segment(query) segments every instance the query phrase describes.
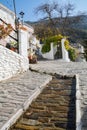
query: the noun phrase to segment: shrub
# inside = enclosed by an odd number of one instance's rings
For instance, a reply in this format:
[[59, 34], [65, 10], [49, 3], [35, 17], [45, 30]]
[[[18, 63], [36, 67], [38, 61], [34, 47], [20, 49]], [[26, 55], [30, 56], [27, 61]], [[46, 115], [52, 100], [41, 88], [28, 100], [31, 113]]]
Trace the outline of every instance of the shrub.
[[64, 44], [67, 51], [68, 50], [70, 49], [69, 41], [67, 39]]
[[77, 56], [76, 53], [75, 49], [70, 47], [68, 51], [69, 53], [69, 57], [71, 61], [75, 61]]
[[42, 48], [42, 50], [41, 50], [43, 54], [49, 52], [51, 48], [50, 44], [45, 43]]
[[[41, 51], [43, 52], [41, 53], [44, 53], [49, 52], [51, 48], [50, 49], [50, 44], [53, 43], [54, 45], [54, 46], [59, 44], [60, 45], [61, 44], [61, 40], [63, 37], [63, 36], [59, 34], [60, 35], [54, 35], [56, 36], [49, 37], [44, 40], [43, 41], [44, 44]], [[67, 39], [65, 42], [65, 47], [68, 51], [69, 49], [70, 45], [69, 47], [69, 41]]]

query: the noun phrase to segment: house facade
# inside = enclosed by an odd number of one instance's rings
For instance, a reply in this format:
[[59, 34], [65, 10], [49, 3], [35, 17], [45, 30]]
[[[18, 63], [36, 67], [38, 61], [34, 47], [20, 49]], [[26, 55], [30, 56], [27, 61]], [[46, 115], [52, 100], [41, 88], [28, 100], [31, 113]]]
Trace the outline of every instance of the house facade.
[[[6, 7], [4, 5], [0, 4], [0, 24], [5, 24], [6, 23], [7, 24], [11, 24], [11, 25], [15, 31], [15, 13], [14, 12], [10, 10]], [[26, 30], [28, 34], [28, 38], [32, 35], [33, 35], [34, 31], [34, 28], [29, 25], [28, 26], [25, 22], [23, 25], [26, 29], [25, 32]], [[13, 41], [13, 39], [12, 38], [8, 36], [5, 40], [8, 42]], [[17, 35], [14, 30], [13, 32], [12, 30], [11, 35], [12, 36], [16, 38], [17, 36]], [[4, 21], [5, 23], [2, 22]], [[19, 24], [20, 24], [20, 23], [19, 22]], [[28, 41], [29, 41], [30, 40], [28, 40]]]
[[[0, 44], [4, 45], [5, 46], [7, 42], [10, 43], [14, 42], [18, 42], [19, 46], [19, 53], [24, 56], [28, 56], [31, 52], [33, 54], [31, 50], [35, 50], [36, 47], [36, 50], [39, 46], [40, 48], [39, 40], [37, 40], [36, 36], [34, 34], [34, 28], [28, 24], [24, 22], [25, 23], [20, 23], [22, 22], [18, 21], [18, 33], [15, 32], [16, 28], [15, 21], [15, 17], [16, 17], [14, 12], [10, 10], [6, 7], [4, 5], [0, 4], [0, 24], [6, 24], [4, 25], [8, 24], [12, 24], [10, 25], [12, 26], [14, 30], [12, 31], [10, 35], [13, 37], [11, 37], [9, 36], [4, 39], [2, 39], [0, 40]], [[31, 45], [32, 42], [32, 47]], [[15, 39], [17, 40], [14, 40]]]
[[[19, 28], [19, 41], [20, 41], [19, 45], [20, 49], [20, 53], [15, 53], [15, 52], [10, 50], [10, 49], [5, 48], [3, 44], [10, 42], [13, 40], [13, 41], [15, 40], [11, 37], [12, 36], [15, 37], [16, 39], [15, 31], [12, 31], [10, 35], [11, 35], [11, 36], [6, 37], [5, 39], [0, 39], [0, 57], [1, 55], [0, 62], [0, 81], [10, 78], [20, 73], [24, 73], [23, 72], [28, 70], [29, 68], [29, 62], [27, 52], [27, 46], [29, 39], [28, 41], [29, 36], [28, 35], [33, 33], [33, 29], [29, 28], [27, 29], [29, 30], [24, 30], [21, 28]], [[3, 23], [6, 27], [6, 24], [11, 24], [14, 29], [15, 29], [15, 16], [14, 12], [11, 11], [7, 8], [1, 4], [0, 5], [0, 22], [1, 26]]]
[[[14, 12], [13, 12], [6, 7], [4, 5], [0, 4], [0, 19], [4, 20], [8, 25], [10, 23], [11, 24], [14, 29], [15, 27], [15, 16]], [[2, 23], [1, 20], [0, 23]]]

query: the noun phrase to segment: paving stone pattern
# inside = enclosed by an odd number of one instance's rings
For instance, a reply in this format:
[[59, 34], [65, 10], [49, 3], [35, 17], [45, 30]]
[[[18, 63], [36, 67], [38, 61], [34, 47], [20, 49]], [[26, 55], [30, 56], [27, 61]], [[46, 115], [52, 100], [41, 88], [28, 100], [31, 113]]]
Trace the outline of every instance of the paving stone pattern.
[[85, 62], [79, 62], [75, 63], [71, 62], [67, 63], [62, 61], [56, 60], [54, 61], [41, 61], [36, 64], [32, 65], [30, 65], [30, 68], [35, 71], [39, 71], [40, 73], [31, 72], [29, 71], [25, 73], [22, 75], [18, 75], [18, 76], [8, 80], [1, 82], [0, 83], [0, 129], [20, 108], [22, 108], [27, 99], [35, 92], [37, 88], [41, 88], [40, 87], [46, 80], [46, 79], [50, 77], [42, 72], [46, 73], [53, 74], [55, 73], [63, 75], [70, 75], [79, 74], [79, 79], [81, 94], [81, 99], [80, 97], [81, 103], [81, 112], [83, 127], [82, 125], [82, 130], [87, 130], [87, 63]]
[[50, 83], [46, 85], [42, 92], [31, 104], [28, 109], [22, 116], [18, 121], [10, 130], [75, 130], [75, 126], [76, 126], [75, 122], [76, 117], [75, 116], [76, 114], [75, 109], [76, 111], [75, 104], [75, 79], [73, 78], [67, 78], [65, 79], [61, 77], [60, 79], [56, 77], [54, 77], [52, 81], [48, 82]]
[[61, 74], [62, 75], [73, 75], [78, 74], [79, 76], [79, 82], [81, 94], [81, 99], [80, 97], [81, 103], [81, 114], [82, 120], [81, 118], [82, 122], [82, 130], [87, 130], [87, 62], [68, 62], [68, 63], [61, 60], [56, 60], [54, 61], [41, 61], [37, 63], [39, 64], [34, 65], [30, 65], [30, 69], [32, 69], [36, 71], [52, 74], [53, 73]]
[[5, 125], [5, 124], [19, 109], [24, 107], [24, 103], [30, 98], [35, 91], [37, 91], [42, 84], [44, 84], [45, 81], [51, 77], [47, 75], [42, 74], [44, 75], [38, 74], [40, 73], [30, 72], [29, 70], [21, 75], [17, 75], [16, 77], [9, 79], [5, 81], [0, 82], [0, 130], [2, 126]]

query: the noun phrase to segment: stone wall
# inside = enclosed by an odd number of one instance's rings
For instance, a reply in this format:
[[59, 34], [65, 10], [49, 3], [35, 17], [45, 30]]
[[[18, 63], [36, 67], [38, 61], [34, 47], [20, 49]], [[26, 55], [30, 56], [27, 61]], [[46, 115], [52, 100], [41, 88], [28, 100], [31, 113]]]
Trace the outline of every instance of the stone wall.
[[25, 71], [29, 68], [29, 63], [28, 59], [10, 50], [0, 45], [0, 81], [10, 78], [10, 77], [14, 76], [19, 73], [23, 73]]

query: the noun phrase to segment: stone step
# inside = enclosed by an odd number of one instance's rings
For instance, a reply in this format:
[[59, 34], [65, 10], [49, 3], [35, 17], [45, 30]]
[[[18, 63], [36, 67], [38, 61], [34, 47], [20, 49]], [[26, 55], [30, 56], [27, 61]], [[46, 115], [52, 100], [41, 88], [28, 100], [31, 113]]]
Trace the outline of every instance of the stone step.
[[[47, 84], [43, 90], [39, 95], [31, 104], [27, 110], [21, 117], [16, 124], [12, 126], [13, 127], [9, 129], [11, 130], [41, 130], [39, 129], [48, 130], [75, 130], [76, 115], [75, 100], [75, 86], [73, 78], [67, 79], [59, 79], [55, 77], [52, 81]], [[64, 88], [66, 89], [61, 89]], [[69, 91], [68, 89], [69, 87]]]

